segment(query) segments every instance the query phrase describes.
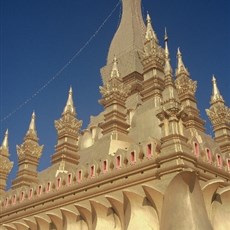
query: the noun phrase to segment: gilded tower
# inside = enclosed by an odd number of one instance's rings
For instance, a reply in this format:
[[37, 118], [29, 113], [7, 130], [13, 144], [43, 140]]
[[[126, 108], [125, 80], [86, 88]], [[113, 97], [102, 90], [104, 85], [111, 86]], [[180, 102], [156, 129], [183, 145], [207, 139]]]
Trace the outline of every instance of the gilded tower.
[[125, 103], [130, 91], [128, 87], [129, 86], [124, 86], [124, 85], [121, 78], [119, 73], [117, 60], [116, 57], [114, 57], [112, 70], [111, 71], [110, 77], [105, 86], [101, 87], [100, 86], [100, 91], [103, 97], [100, 101], [100, 102], [105, 108], [105, 117], [104, 122], [101, 126], [102, 130], [102, 134], [113, 133], [114, 135], [123, 134], [128, 134], [128, 130], [129, 126], [126, 121], [126, 107]]
[[13, 161], [12, 163], [9, 159], [9, 154], [8, 137], [8, 130], [7, 130], [1, 146], [0, 147], [0, 196], [4, 195], [6, 188], [6, 184], [8, 175], [10, 172], [13, 166]]
[[52, 157], [52, 164], [59, 163], [62, 161], [78, 165], [79, 157], [81, 157], [77, 154], [78, 150], [78, 145], [79, 131], [81, 127], [82, 123], [82, 121], [78, 120], [76, 117], [76, 111], [73, 103], [72, 92], [72, 86], [69, 91], [68, 99], [67, 100], [66, 105], [62, 114], [62, 116], [59, 120], [55, 121], [55, 127], [57, 130], [58, 138], [58, 142], [56, 146], [55, 147], [55, 153]]
[[212, 81], [213, 85], [213, 89], [210, 104], [211, 104], [210, 109], [206, 109], [207, 115], [208, 115], [213, 126], [216, 141], [219, 145], [223, 154], [225, 154], [229, 156], [230, 152], [230, 110], [225, 104], [224, 100], [219, 91], [218, 87], [217, 86], [216, 79], [213, 75]]
[[38, 175], [37, 169], [43, 148], [43, 146], [40, 146], [38, 142], [38, 138], [37, 133], [35, 122], [35, 113], [33, 112], [30, 123], [29, 128], [24, 138], [24, 142], [19, 146], [17, 146], [18, 162], [18, 169], [17, 176], [13, 182], [12, 183], [12, 188], [14, 189], [19, 188], [23, 186], [29, 186], [34, 183], [36, 184], [38, 182], [37, 173]]
[[176, 72], [176, 78], [175, 83], [181, 103], [184, 108], [186, 108], [188, 114], [186, 122], [185, 121], [187, 130], [188, 128], [192, 133], [195, 130], [204, 132], [204, 121], [200, 118], [199, 111], [197, 107], [197, 105], [195, 95], [197, 87], [197, 82], [192, 80], [188, 71], [184, 64], [182, 59], [182, 55], [179, 48], [178, 47], [177, 58], [178, 62]]

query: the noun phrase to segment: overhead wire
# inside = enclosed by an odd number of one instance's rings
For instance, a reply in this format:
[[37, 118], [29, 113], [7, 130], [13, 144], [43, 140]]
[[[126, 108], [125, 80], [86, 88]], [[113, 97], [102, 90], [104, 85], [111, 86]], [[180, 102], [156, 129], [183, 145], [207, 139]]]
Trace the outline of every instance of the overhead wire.
[[[92, 41], [95, 37], [101, 30], [116, 10], [120, 4], [121, 2], [121, 0], [119, 0], [115, 6], [109, 14], [104, 20], [102, 23], [97, 29], [84, 44], [69, 60], [65, 65], [61, 68], [43, 85], [38, 89], [28, 98], [16, 108], [7, 115], [5, 117], [1, 118], [1, 124], [8, 119], [17, 112], [30, 102], [37, 96], [46, 88], [56, 79], [60, 76], [63, 71], [77, 58]], [[1, 115], [2, 113], [2, 100], [1, 102]], [[1, 83], [2, 83], [2, 72], [1, 74]], [[1, 88], [2, 88], [2, 84], [1, 84]]]

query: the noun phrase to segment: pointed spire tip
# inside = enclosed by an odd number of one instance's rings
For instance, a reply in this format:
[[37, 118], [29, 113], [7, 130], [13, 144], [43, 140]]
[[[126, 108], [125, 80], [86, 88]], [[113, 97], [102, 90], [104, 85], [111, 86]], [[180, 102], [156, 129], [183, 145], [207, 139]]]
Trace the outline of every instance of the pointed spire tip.
[[8, 148], [8, 128], [5, 133], [5, 134], [2, 144], [3, 149], [4, 148]]
[[212, 79], [213, 89], [211, 99], [211, 104], [216, 102], [220, 102], [224, 103], [224, 100], [221, 94], [220, 93], [220, 92], [218, 88], [216, 79], [214, 75], [213, 74]]
[[181, 55], [180, 47], [178, 47], [177, 52], [178, 55]]
[[165, 26], [165, 31], [164, 40], [167, 41], [168, 41], [168, 39], [167, 28]]
[[180, 52], [180, 47], [178, 47], [177, 54], [178, 63], [177, 66], [177, 75], [181, 74], [182, 73], [187, 74], [185, 75], [189, 76], [189, 73], [183, 62], [182, 55], [181, 50]]
[[30, 125], [29, 126], [29, 130], [27, 131], [33, 130], [31, 131], [36, 131], [35, 121], [36, 115], [35, 116], [35, 111], [33, 111], [31, 118]]
[[73, 100], [72, 93], [73, 95], [72, 86], [70, 86], [69, 93], [68, 92], [68, 97], [65, 108], [64, 109], [63, 113], [67, 112], [68, 111], [72, 112], [70, 113], [75, 113], [75, 110]]
[[213, 73], [212, 80], [213, 82], [216, 81], [215, 75]]
[[69, 93], [72, 93], [72, 86], [70, 85]]
[[33, 110], [32, 114], [32, 118], [33, 118], [37, 115], [35, 115], [35, 111]]
[[110, 76], [111, 78], [115, 77], [119, 77], [120, 75], [118, 68], [118, 62], [116, 56], [117, 55], [114, 55], [113, 64]]
[[147, 10], [147, 17], [146, 18], [147, 22], [151, 22], [151, 18]]

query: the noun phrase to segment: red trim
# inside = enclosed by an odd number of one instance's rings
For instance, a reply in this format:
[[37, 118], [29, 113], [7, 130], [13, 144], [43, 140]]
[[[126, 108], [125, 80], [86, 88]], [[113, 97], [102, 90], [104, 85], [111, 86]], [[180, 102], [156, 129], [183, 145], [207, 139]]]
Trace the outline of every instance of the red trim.
[[116, 167], [117, 169], [121, 168], [121, 155], [117, 155], [119, 156], [116, 156]]

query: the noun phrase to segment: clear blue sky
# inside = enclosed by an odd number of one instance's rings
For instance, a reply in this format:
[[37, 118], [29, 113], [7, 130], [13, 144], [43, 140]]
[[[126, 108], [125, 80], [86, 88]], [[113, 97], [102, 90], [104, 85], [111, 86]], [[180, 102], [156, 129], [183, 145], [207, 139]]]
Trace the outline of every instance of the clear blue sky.
[[[33, 110], [35, 110], [38, 135], [40, 139], [39, 143], [45, 145], [39, 168], [41, 170], [50, 165], [50, 157], [54, 152], [54, 146], [56, 142], [56, 131], [54, 127], [54, 120], [59, 119], [65, 105], [70, 84], [73, 88], [74, 100], [79, 119], [83, 120], [83, 128], [87, 127], [90, 115], [97, 115], [102, 109], [98, 102], [100, 95], [98, 88], [102, 83], [99, 69], [105, 65], [110, 42], [118, 26], [121, 12], [120, 4], [115, 11], [99, 32], [90, 43], [58, 77], [35, 97], [19, 109], [18, 108], [57, 73], [86, 42], [91, 37], [114, 8], [119, 0], [19, 0], [0, 0], [1, 43], [0, 50], [1, 54], [0, 109], [1, 125], [0, 142], [2, 142], [6, 128], [9, 128], [10, 159], [16, 163], [9, 177], [9, 183], [16, 177], [17, 161], [16, 145], [21, 144], [27, 130]], [[184, 62], [191, 74], [191, 78], [198, 81], [197, 99], [202, 118], [208, 121], [205, 111], [209, 104], [212, 89], [211, 80], [212, 73], [216, 75], [218, 86], [227, 104], [230, 105], [230, 0], [223, 0], [142, 0], [142, 7], [144, 18], [148, 10], [152, 19], [153, 25], [161, 44], [163, 45], [164, 28], [167, 27], [169, 38], [169, 45], [173, 67], [175, 68], [177, 47], [179, 46], [182, 52]], [[207, 122], [207, 133], [210, 133], [210, 123]]]

